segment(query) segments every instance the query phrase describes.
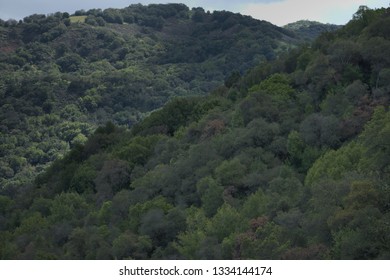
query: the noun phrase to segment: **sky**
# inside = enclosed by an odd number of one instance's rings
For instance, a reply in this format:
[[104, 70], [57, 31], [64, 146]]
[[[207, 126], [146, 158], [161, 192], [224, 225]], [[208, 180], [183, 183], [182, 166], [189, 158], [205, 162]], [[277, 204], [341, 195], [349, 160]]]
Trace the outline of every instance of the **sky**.
[[47, 14], [59, 11], [73, 13], [77, 10], [83, 9], [88, 10], [94, 8], [123, 8], [132, 4], [169, 3], [183, 3], [190, 7], [202, 7], [206, 10], [225, 10], [251, 16], [257, 19], [265, 20], [280, 26], [299, 20], [312, 20], [324, 23], [343, 24], [347, 23], [360, 5], [365, 5], [371, 8], [389, 7], [390, 0], [283, 0], [242, 0], [238, 1], [218, 0], [195, 0], [167, 1], [153, 0], [151, 1], [143, 0], [40, 0], [0, 0], [0, 18], [4, 20], [13, 19], [18, 20], [32, 14]]

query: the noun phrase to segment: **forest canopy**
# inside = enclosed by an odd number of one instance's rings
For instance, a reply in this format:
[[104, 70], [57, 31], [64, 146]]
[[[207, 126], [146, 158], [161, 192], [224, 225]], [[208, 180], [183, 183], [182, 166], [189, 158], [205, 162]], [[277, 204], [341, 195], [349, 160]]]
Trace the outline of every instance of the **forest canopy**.
[[75, 145], [83, 144], [97, 127], [109, 121], [119, 126], [129, 128], [175, 97], [194, 96], [203, 96], [230, 79], [230, 84], [235, 82], [233, 73], [240, 76], [253, 66], [274, 59], [283, 52], [303, 42], [303, 37], [289, 30], [277, 27], [269, 23], [229, 12], [206, 12], [200, 8], [191, 9], [179, 4], [161, 5], [131, 5], [123, 9], [115, 9], [79, 11], [72, 15], [59, 12], [49, 15], [33, 14], [20, 21], [0, 21], [0, 119], [1, 156], [0, 163], [0, 183], [4, 185], [22, 185], [36, 176], [56, 159], [61, 158]]
[[[361, 7], [350, 22], [340, 29], [322, 34], [312, 43], [281, 52], [270, 44], [273, 56], [257, 59], [249, 49], [241, 50], [238, 61], [228, 60], [229, 51], [238, 48], [239, 41], [229, 39], [234, 28], [241, 28], [240, 35], [271, 25], [227, 12], [206, 13], [201, 9], [189, 9], [180, 5], [167, 6], [139, 5], [124, 10], [80, 11], [73, 16], [57, 15], [66, 30], [55, 42], [63, 45], [64, 53], [48, 64], [27, 65], [26, 61], [40, 58], [30, 52], [38, 42], [28, 36], [16, 38], [32, 48], [17, 48], [0, 62], [16, 73], [15, 77], [1, 78], [5, 117], [3, 151], [6, 162], [0, 170], [12, 179], [14, 168], [29, 172], [34, 163], [54, 162], [31, 181], [11, 182], [0, 190], [0, 255], [2, 259], [389, 259], [390, 189], [390, 111], [390, 46], [388, 25], [390, 10]], [[201, 39], [193, 45], [195, 54], [206, 36], [227, 36], [215, 40], [206, 53], [211, 59], [200, 61], [178, 49], [175, 57], [154, 55], [162, 50], [152, 35], [170, 38], [167, 30], [176, 28], [173, 22], [187, 22]], [[119, 50], [131, 40], [138, 38], [122, 59], [93, 60], [107, 52], [100, 47], [82, 53], [82, 48], [70, 51], [65, 43], [74, 33], [98, 34], [108, 25], [114, 31], [100, 35], [101, 45], [110, 37], [107, 49], [119, 56]], [[161, 76], [161, 87], [170, 92], [172, 83], [178, 88], [186, 81], [199, 83], [199, 89], [208, 81], [218, 86], [211, 90], [206, 86], [200, 95], [191, 87], [186, 94], [172, 94], [169, 102], [160, 109], [149, 112], [159, 98], [147, 89], [156, 85], [137, 84], [133, 78]], [[89, 118], [104, 121], [108, 113], [128, 121], [132, 101], [126, 104], [125, 86], [139, 86], [139, 100], [148, 113], [135, 120], [131, 128], [117, 121], [107, 122], [95, 129]], [[50, 135], [63, 137], [57, 144], [64, 152], [63, 157], [47, 158]], [[290, 31], [276, 29], [277, 33], [267, 33], [274, 42], [291, 35]], [[181, 71], [194, 63], [204, 78], [197, 78]], [[21, 31], [29, 21], [25, 19], [23, 23], [2, 27], [3, 35], [9, 27]], [[42, 105], [51, 100], [63, 100], [62, 105], [54, 103], [46, 115]], [[131, 64], [133, 55], [149, 55], [146, 61]], [[24, 138], [16, 137], [21, 125], [30, 130]], [[85, 23], [70, 23], [74, 16], [85, 16]], [[215, 68], [222, 59], [228, 62], [226, 70]], [[147, 9], [142, 19], [132, 9]], [[116, 36], [131, 29], [135, 36]], [[37, 48], [42, 56], [57, 54]], [[22, 105], [26, 92], [30, 92], [27, 106]], [[15, 56], [25, 60], [17, 60], [21, 65], [8, 61]], [[33, 23], [50, 17], [34, 16]], [[143, 28], [144, 35], [137, 35], [136, 28]], [[5, 153], [22, 146], [19, 153]], [[182, 73], [182, 79], [167, 73]], [[32, 127], [47, 127], [46, 133]], [[254, 64], [245, 71], [244, 63]], [[82, 108], [83, 100], [92, 107]], [[157, 15], [159, 22], [148, 22]], [[43, 69], [53, 69], [47, 76]], [[64, 141], [71, 148], [67, 153]], [[261, 39], [254, 36], [253, 44]], [[92, 72], [87, 65], [96, 67]]]

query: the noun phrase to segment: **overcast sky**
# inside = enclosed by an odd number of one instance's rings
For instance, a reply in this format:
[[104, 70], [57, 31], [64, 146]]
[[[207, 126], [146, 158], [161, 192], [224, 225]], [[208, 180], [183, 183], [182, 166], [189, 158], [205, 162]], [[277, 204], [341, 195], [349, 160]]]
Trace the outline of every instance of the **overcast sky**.
[[282, 25], [302, 19], [319, 21], [325, 23], [344, 24], [349, 21], [360, 5], [365, 5], [371, 8], [389, 7], [389, 0], [293, 0], [242, 0], [238, 1], [220, 0], [198, 0], [164, 1], [156, 0], [152, 1], [142, 0], [0, 0], [0, 18], [6, 20], [11, 18], [16, 19], [21, 19], [26, 16], [36, 13], [43, 14], [53, 13], [59, 11], [72, 13], [79, 9], [106, 8], [123, 8], [131, 4], [140, 3], [144, 4], [157, 3], [183, 3], [190, 7], [202, 7], [206, 10], [226, 10], [252, 16], [255, 18], [269, 21], [274, 24], [282, 26]]

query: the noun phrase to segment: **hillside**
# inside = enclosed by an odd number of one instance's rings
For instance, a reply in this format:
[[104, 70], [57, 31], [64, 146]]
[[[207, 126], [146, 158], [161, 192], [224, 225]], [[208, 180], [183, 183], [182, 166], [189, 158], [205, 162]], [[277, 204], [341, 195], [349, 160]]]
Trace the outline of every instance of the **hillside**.
[[389, 259], [390, 191], [390, 150], [388, 142], [390, 135], [390, 24], [390, 9], [372, 10], [362, 6], [347, 25], [335, 32], [322, 35], [311, 45], [292, 50], [275, 60], [257, 65], [243, 75], [232, 75], [206, 96], [177, 97], [129, 129], [110, 123], [100, 127], [82, 144], [76, 142], [69, 153], [55, 162], [31, 184], [2, 188], [0, 198], [0, 253], [2, 259]]
[[328, 32], [332, 32], [337, 30], [341, 28], [342, 26], [331, 24], [323, 24], [318, 22], [305, 20], [301, 20], [296, 22], [285, 25], [284, 28], [293, 32], [297, 34], [302, 38], [308, 40], [306, 41], [310, 42], [315, 39], [320, 35], [323, 33]]
[[294, 47], [301, 42], [301, 38], [292, 32], [252, 18], [228, 12], [217, 12], [209, 13], [200, 8], [191, 10], [182, 4], [163, 5], [132, 5], [124, 9], [78, 11], [73, 15], [58, 12], [52, 15], [32, 15], [20, 21], [0, 21], [0, 140], [0, 185], [18, 185], [28, 181], [54, 160], [63, 156], [73, 146], [84, 143], [94, 130], [108, 121], [128, 128], [174, 97], [205, 95], [229, 78], [242, 74], [248, 69], [260, 63], [273, 60], [282, 52]]

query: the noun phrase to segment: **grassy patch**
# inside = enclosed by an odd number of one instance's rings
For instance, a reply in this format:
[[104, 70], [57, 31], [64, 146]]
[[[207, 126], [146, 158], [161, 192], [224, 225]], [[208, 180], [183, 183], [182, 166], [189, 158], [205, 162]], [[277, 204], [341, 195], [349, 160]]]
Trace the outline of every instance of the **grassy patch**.
[[70, 19], [71, 23], [84, 23], [87, 16], [71, 16]]

